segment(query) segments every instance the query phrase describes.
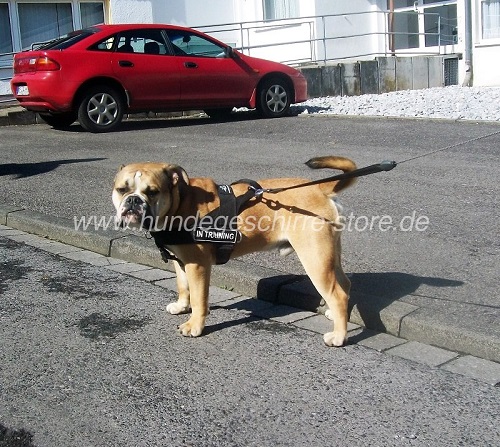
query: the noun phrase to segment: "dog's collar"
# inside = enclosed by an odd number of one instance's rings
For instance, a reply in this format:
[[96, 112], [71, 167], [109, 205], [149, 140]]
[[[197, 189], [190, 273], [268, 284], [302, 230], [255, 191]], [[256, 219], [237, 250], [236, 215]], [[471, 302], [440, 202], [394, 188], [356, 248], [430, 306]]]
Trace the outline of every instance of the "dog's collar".
[[236, 244], [241, 239], [241, 235], [237, 229], [236, 217], [247, 203], [252, 199], [260, 200], [262, 188], [258, 183], [252, 180], [243, 179], [231, 184], [245, 184], [249, 185], [247, 192], [237, 197], [235, 196], [231, 185], [217, 185], [217, 191], [220, 203], [219, 207], [212, 211], [200, 220], [204, 221], [217, 222], [219, 217], [226, 224], [222, 226], [215, 226], [199, 225], [191, 231], [185, 228], [167, 229], [150, 233], [159, 249], [164, 262], [174, 260], [182, 264], [180, 260], [166, 248], [166, 246], [191, 244], [196, 243], [212, 243], [216, 245], [216, 264], [224, 264], [228, 262]]

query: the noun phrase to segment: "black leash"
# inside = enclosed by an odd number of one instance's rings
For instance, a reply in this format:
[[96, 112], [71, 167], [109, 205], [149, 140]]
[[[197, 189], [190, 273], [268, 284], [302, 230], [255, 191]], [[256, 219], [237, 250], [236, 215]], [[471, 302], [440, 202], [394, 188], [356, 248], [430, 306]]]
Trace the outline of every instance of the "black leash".
[[295, 185], [288, 187], [269, 189], [259, 189], [255, 190], [255, 195], [258, 196], [264, 193], [270, 193], [272, 194], [281, 192], [287, 190], [295, 189], [333, 181], [349, 179], [372, 174], [384, 171], [389, 171], [393, 169], [397, 166], [397, 162], [393, 161], [382, 161], [381, 163], [375, 164], [348, 172], [325, 178], [300, 184]]
[[500, 131], [497, 131], [457, 143], [413, 157], [405, 159], [399, 162], [393, 161], [383, 161], [380, 163], [357, 169], [352, 171], [321, 179], [287, 187], [270, 189], [255, 189], [255, 196], [260, 196], [264, 193], [268, 193], [272, 194], [281, 192], [287, 190], [295, 189], [333, 181], [349, 179], [385, 171], [389, 171], [395, 168], [397, 165], [435, 154], [447, 150], [496, 135], [500, 134]]
[[463, 145], [467, 144], [496, 135], [500, 134], [500, 131], [496, 131], [491, 133], [487, 134], [454, 144], [432, 151], [416, 156], [409, 158], [399, 162], [398, 164], [400, 164], [415, 160], [416, 159], [425, 157], [439, 152], [457, 147]]

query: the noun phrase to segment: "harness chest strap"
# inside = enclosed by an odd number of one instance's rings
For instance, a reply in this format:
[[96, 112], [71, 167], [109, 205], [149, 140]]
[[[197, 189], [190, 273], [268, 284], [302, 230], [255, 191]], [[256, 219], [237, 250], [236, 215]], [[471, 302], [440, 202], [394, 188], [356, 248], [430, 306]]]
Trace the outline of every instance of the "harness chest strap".
[[[263, 191], [259, 184], [252, 180], [245, 179], [232, 183], [235, 184], [245, 183], [249, 185], [248, 191], [240, 196], [236, 197], [230, 185], [218, 185], [217, 189], [220, 202], [220, 206], [201, 219], [201, 225], [191, 230], [183, 228], [170, 229], [150, 233], [159, 249], [164, 263], [173, 260], [182, 263], [177, 257], [166, 249], [165, 246], [170, 245], [178, 245], [198, 243], [212, 243], [216, 245], [216, 264], [224, 264], [228, 262], [236, 243], [240, 240], [241, 236], [237, 229], [237, 223], [235, 218], [240, 212], [242, 207], [253, 198], [260, 199], [260, 195], [256, 192]], [[224, 226], [211, 226], [206, 223], [212, 222], [216, 224], [222, 220]]]

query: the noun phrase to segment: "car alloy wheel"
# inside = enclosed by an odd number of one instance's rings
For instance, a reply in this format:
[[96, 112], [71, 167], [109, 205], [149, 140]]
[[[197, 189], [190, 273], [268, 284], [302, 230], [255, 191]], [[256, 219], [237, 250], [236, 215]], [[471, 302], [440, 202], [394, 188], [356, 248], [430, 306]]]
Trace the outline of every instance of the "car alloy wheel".
[[107, 86], [96, 86], [88, 89], [84, 95], [78, 110], [78, 118], [82, 127], [91, 132], [97, 133], [110, 131], [120, 124], [124, 111], [123, 101], [121, 95], [113, 89]]
[[261, 87], [259, 98], [259, 112], [265, 117], [271, 118], [284, 116], [287, 113], [290, 106], [290, 101], [291, 93], [287, 82], [279, 78], [275, 78], [264, 82]]

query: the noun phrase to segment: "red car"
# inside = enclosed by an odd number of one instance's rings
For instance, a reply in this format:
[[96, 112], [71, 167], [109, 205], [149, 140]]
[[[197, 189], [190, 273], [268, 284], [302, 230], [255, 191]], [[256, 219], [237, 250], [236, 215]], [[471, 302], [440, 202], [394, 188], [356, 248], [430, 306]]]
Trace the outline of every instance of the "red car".
[[49, 124], [57, 128], [67, 127], [77, 120], [89, 132], [106, 132], [118, 127], [125, 112], [203, 110], [210, 116], [219, 118], [228, 115], [234, 107], [256, 108], [263, 117], [280, 117], [286, 114], [291, 104], [307, 100], [307, 81], [299, 71], [285, 65], [248, 56], [205, 34], [192, 29], [169, 25], [147, 24], [99, 25], [70, 33], [37, 49], [16, 54], [14, 58], [14, 76], [11, 82], [12, 93], [24, 108], [37, 112]]

